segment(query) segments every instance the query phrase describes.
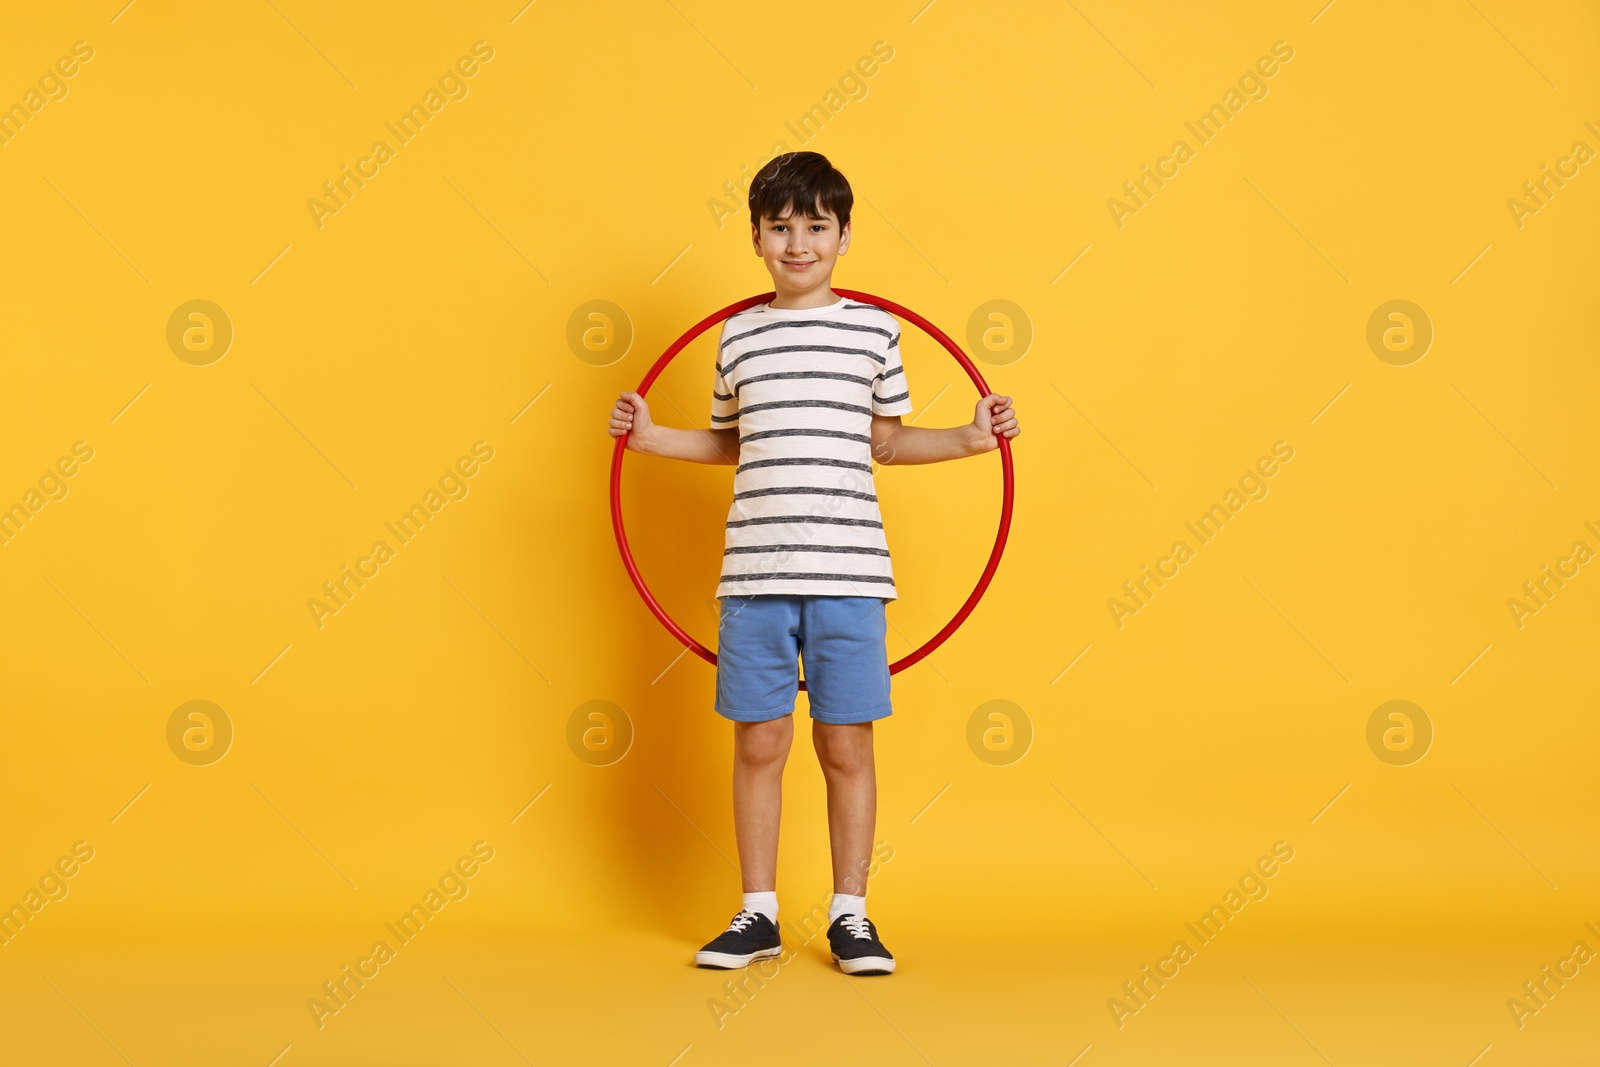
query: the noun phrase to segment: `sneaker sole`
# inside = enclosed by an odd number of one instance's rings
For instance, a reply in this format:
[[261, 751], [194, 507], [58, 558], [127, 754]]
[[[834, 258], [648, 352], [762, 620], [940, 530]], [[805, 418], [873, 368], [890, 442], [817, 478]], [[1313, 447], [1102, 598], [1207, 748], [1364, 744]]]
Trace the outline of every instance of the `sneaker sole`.
[[695, 954], [694, 961], [696, 966], [717, 969], [736, 969], [746, 967], [754, 961], [779, 956], [782, 952], [782, 946], [768, 948], [749, 954], [741, 955], [704, 951], [700, 951]]
[[844, 973], [854, 975], [879, 975], [890, 974], [895, 970], [896, 962], [893, 958], [867, 957], [845, 960], [834, 954], [833, 959]]

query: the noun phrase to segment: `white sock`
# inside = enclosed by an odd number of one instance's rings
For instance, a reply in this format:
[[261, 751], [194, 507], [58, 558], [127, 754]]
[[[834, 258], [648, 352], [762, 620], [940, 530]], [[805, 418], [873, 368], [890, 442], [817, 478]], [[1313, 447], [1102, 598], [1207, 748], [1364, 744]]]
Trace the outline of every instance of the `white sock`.
[[766, 892], [748, 892], [743, 894], [742, 909], [765, 914], [776, 926], [778, 913], [778, 902], [775, 890]]
[[862, 917], [866, 916], [865, 895], [857, 896], [835, 893], [832, 898], [829, 908], [829, 921], [830, 925], [838, 919], [841, 915], [852, 914]]

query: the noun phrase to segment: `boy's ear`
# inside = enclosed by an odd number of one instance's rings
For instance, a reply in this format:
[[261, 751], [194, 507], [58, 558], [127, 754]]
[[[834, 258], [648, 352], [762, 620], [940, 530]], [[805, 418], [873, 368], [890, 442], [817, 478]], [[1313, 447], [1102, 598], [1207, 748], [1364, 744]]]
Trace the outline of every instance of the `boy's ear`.
[[752, 223], [751, 232], [752, 244], [755, 252], [758, 256], [762, 255], [761, 245], [760, 228], [758, 223]]
[[852, 224], [847, 222], [841, 229], [841, 240], [838, 254], [844, 254], [848, 249], [852, 230], [851, 229]]

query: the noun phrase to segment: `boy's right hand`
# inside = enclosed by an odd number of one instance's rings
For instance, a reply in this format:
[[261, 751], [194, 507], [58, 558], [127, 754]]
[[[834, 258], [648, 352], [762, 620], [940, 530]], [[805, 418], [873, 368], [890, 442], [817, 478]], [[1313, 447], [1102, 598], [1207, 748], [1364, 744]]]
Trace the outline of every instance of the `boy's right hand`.
[[609, 432], [612, 437], [618, 437], [629, 434], [628, 447], [637, 450], [638, 444], [654, 425], [646, 401], [636, 392], [624, 392], [619, 394], [613, 409], [609, 425]]

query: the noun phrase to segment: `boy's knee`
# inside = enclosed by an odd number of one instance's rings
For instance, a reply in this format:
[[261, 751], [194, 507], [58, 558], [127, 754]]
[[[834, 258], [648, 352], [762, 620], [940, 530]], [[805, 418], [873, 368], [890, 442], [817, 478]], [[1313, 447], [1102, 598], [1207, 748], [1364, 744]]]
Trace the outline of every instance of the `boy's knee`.
[[781, 718], [759, 723], [739, 723], [736, 732], [735, 756], [740, 762], [748, 766], [761, 767], [784, 762], [792, 744], [792, 717], [786, 716]]
[[834, 726], [818, 723], [813, 729], [813, 741], [822, 767], [826, 773], [852, 774], [868, 772], [873, 767], [873, 752], [871, 723], [846, 726]]

